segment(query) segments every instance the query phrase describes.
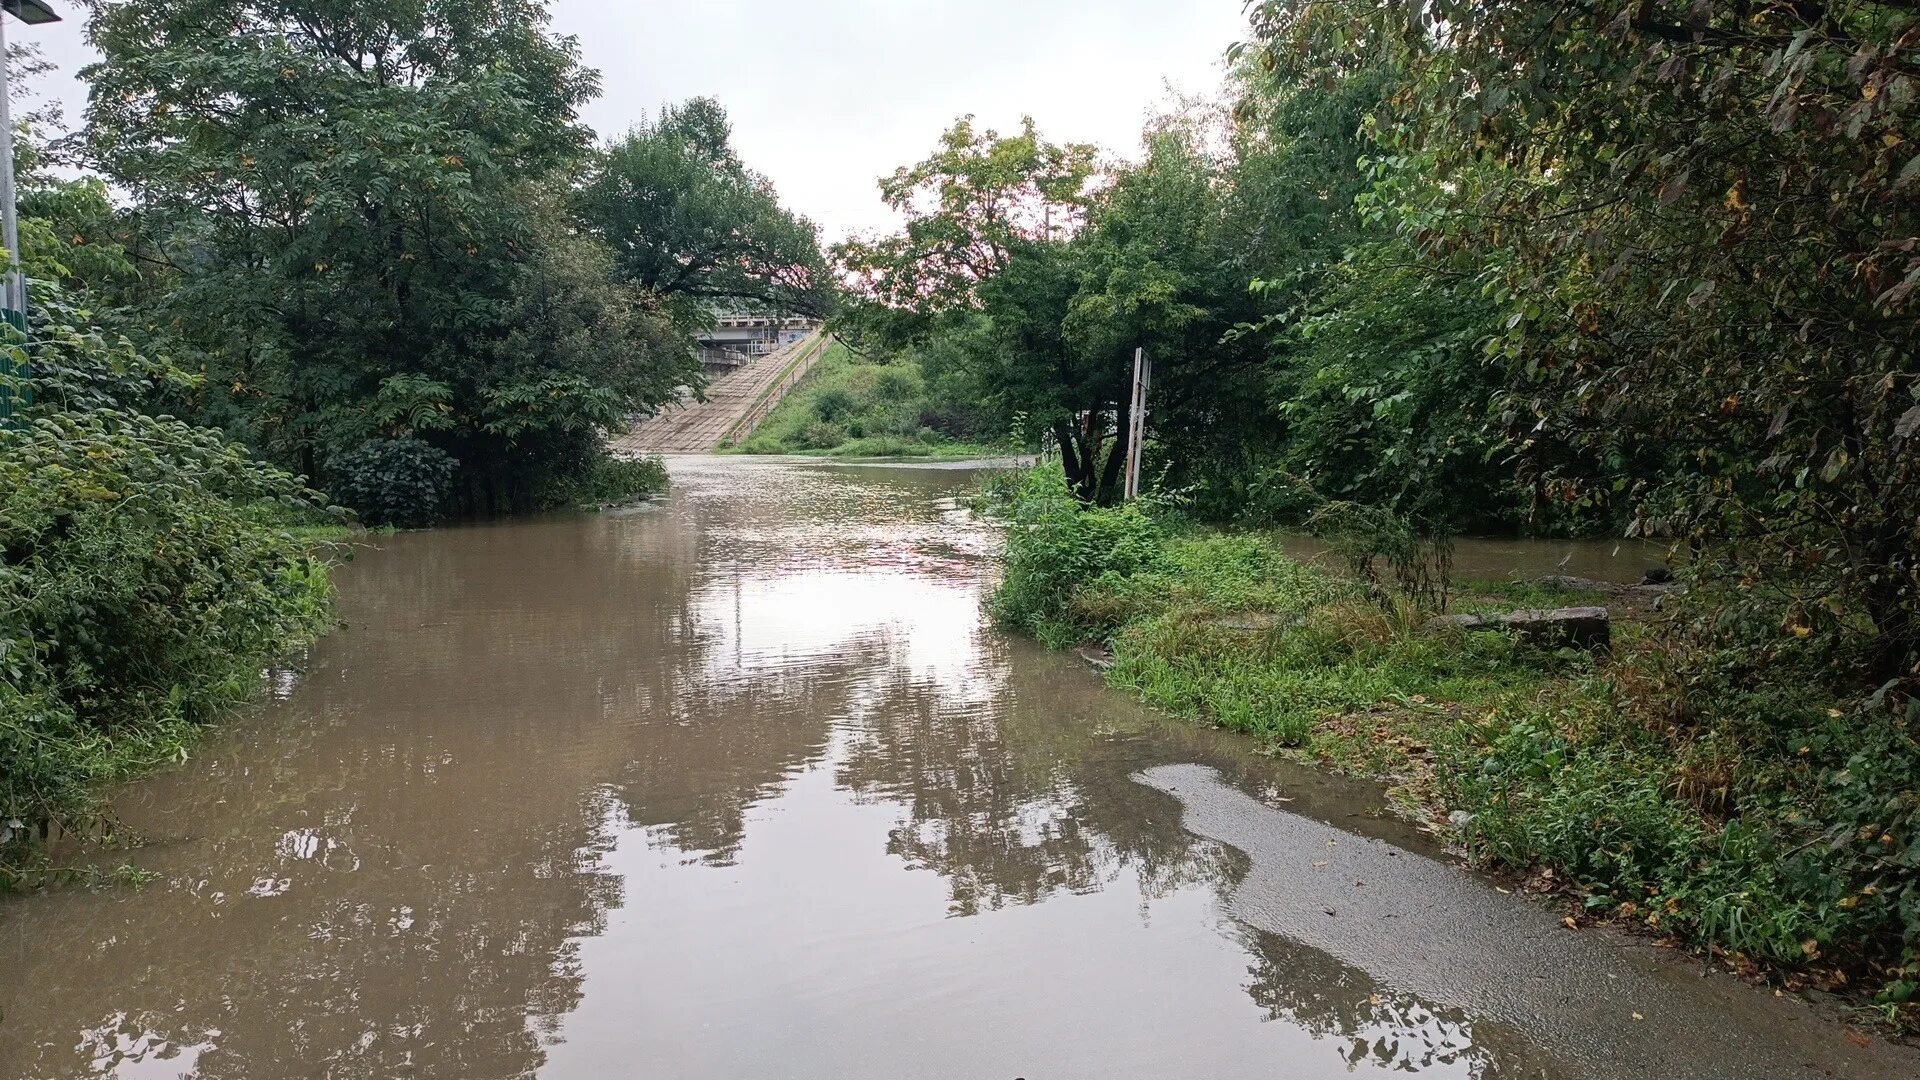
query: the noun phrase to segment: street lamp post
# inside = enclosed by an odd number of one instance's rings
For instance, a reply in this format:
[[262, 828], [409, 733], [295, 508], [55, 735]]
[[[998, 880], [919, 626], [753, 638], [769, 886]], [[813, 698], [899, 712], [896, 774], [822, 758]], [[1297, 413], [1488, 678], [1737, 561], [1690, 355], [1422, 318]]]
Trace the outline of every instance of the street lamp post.
[[[43, 0], [0, 0], [0, 57], [0, 245], [4, 246], [8, 263], [3, 287], [0, 291], [0, 317], [24, 336], [26, 328], [26, 286], [21, 267], [17, 223], [12, 122], [5, 32], [6, 16], [10, 15], [29, 25], [58, 21], [61, 17]], [[0, 379], [0, 423], [11, 420], [19, 407], [29, 404], [26, 391], [11, 379]], [[14, 372], [14, 355], [25, 356], [10, 349], [10, 355], [0, 354], [0, 375], [26, 376], [25, 366]]]
[[[24, 331], [26, 311], [26, 288], [20, 265], [15, 188], [13, 138], [5, 33], [5, 18], [0, 16], [0, 245], [4, 245], [9, 259], [2, 306], [7, 320]], [[29, 25], [59, 21], [60, 17], [44, 0], [0, 0], [0, 10]]]

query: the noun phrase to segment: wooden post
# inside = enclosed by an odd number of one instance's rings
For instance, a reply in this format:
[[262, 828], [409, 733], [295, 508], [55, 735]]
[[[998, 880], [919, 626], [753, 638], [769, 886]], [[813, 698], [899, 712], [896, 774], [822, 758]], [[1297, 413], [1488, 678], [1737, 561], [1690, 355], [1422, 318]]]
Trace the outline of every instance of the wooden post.
[[1143, 349], [1136, 347], [1129, 425], [1124, 490], [1124, 499], [1131, 500], [1138, 497], [1140, 488], [1147, 397], [1151, 380], [1151, 363]]

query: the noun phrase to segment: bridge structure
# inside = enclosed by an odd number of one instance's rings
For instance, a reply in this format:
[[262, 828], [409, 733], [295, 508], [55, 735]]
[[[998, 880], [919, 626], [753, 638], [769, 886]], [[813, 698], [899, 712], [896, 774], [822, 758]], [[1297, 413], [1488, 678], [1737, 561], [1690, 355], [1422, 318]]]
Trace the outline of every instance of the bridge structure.
[[737, 313], [720, 315], [713, 326], [699, 336], [702, 359], [710, 374], [721, 374], [726, 369], [742, 366], [761, 356], [780, 350], [819, 328], [819, 321], [801, 316], [782, 316]]
[[746, 440], [786, 394], [796, 386], [824, 353], [831, 339], [817, 327], [808, 327], [804, 333], [757, 356], [748, 353], [748, 361], [717, 374], [707, 386], [704, 401], [690, 397], [651, 416], [637, 419], [627, 432], [611, 440], [611, 451], [620, 457], [657, 453], [705, 453]]

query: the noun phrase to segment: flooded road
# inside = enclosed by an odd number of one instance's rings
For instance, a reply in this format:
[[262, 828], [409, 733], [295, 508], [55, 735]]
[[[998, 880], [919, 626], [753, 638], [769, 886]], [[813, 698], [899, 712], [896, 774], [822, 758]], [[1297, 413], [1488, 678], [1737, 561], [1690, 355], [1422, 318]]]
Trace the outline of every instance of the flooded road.
[[965, 470], [870, 468], [692, 457], [674, 462], [675, 493], [661, 508], [385, 537], [340, 572], [343, 627], [275, 683], [277, 700], [207, 741], [188, 766], [127, 790], [119, 811], [152, 842], [129, 857], [156, 878], [142, 889], [69, 890], [0, 903], [0, 1078], [609, 1077], [1341, 1077], [1413, 1072], [1432, 1077], [1914, 1076], [1919, 1057], [1876, 1043], [1858, 1047], [1797, 1001], [1772, 998], [1646, 946], [1558, 927], [1557, 916], [1448, 865], [1362, 787], [1266, 759], [1241, 738], [1162, 720], [1102, 686], [1081, 664], [993, 630], [979, 612], [998, 539], [960, 506]]

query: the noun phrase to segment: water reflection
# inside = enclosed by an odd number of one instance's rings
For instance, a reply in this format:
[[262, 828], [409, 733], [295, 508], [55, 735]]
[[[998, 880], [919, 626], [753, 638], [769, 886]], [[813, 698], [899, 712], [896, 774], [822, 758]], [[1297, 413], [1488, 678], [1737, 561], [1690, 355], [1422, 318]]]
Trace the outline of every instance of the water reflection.
[[[673, 506], [657, 512], [470, 528], [391, 538], [343, 572], [345, 630], [322, 642], [259, 717], [210, 742], [189, 767], [127, 791], [120, 810], [155, 842], [130, 856], [161, 879], [143, 891], [68, 892], [0, 904], [0, 1074], [8, 1077], [1169, 1075], [1317, 1077], [1378, 1070], [1488, 1076], [1533, 1060], [1504, 1030], [1396, 993], [1322, 953], [1236, 922], [1222, 900], [1249, 871], [1245, 855], [1185, 830], [1178, 800], [1135, 779], [1155, 764], [1201, 762], [1254, 793], [1281, 782], [1275, 766], [1212, 732], [1160, 722], [1101, 689], [1075, 664], [990, 631], [978, 612], [995, 539], [954, 501], [961, 475], [691, 461], [678, 464]], [[1287, 773], [1290, 806], [1339, 822], [1372, 812], [1337, 781]]]
[[1461, 1009], [1438, 1008], [1414, 995], [1389, 991], [1356, 969], [1342, 965], [1325, 954], [1277, 934], [1248, 930], [1248, 949], [1254, 955], [1246, 990], [1269, 1020], [1285, 1022], [1321, 1038], [1341, 1043], [1343, 1059], [1355, 1070], [1364, 1065], [1400, 1072], [1430, 1072], [1456, 1067], [1475, 1077], [1510, 1072], [1531, 1056], [1515, 1036], [1498, 1025], [1474, 1024]]

